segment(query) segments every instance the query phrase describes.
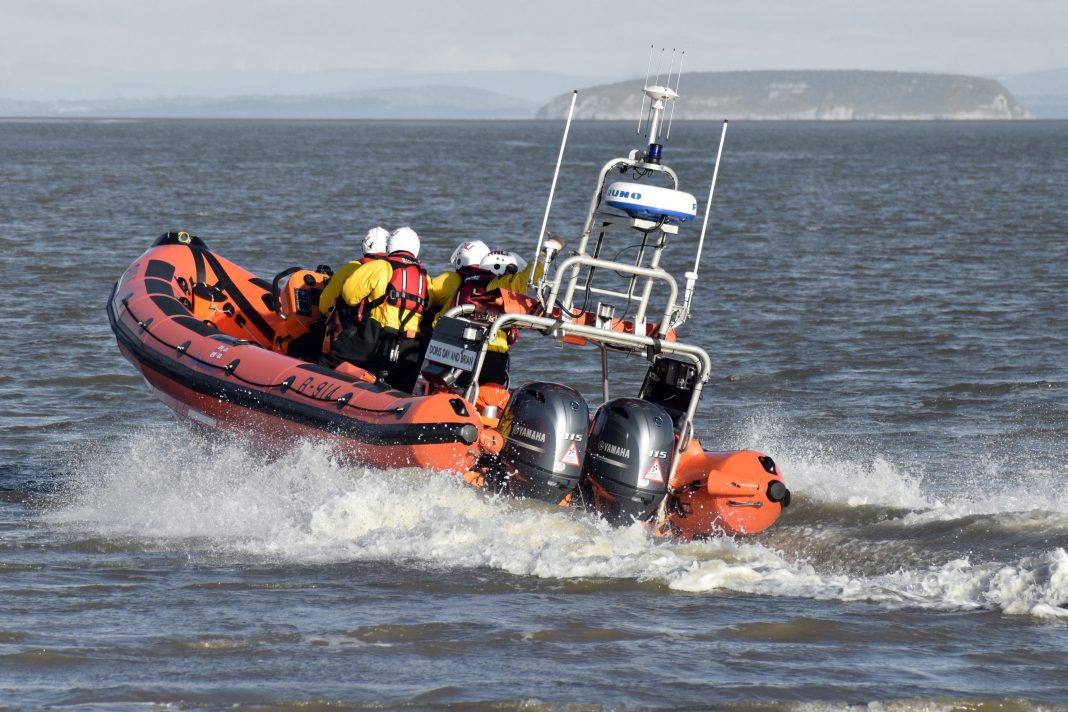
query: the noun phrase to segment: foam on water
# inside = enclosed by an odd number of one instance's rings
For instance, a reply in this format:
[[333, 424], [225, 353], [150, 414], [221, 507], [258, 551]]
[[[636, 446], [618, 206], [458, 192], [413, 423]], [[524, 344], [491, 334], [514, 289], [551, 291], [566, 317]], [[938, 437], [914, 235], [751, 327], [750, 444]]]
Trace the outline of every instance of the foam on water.
[[752, 447], [754, 442], [777, 461], [791, 490], [811, 500], [855, 506], [873, 505], [914, 510], [910, 515], [913, 522], [955, 519], [972, 515], [994, 515], [1025, 512], [1049, 513], [1068, 529], [1068, 518], [1057, 514], [1068, 511], [1068, 468], [1059, 454], [1044, 453], [1038, 466], [1025, 454], [975, 451], [960, 472], [942, 472], [937, 477], [915, 465], [903, 467], [871, 447], [865, 460], [815, 439], [773, 415], [762, 413], [737, 426], [731, 434], [729, 446], [739, 448]]
[[[463, 484], [458, 478], [419, 470], [383, 471], [344, 464], [328, 449], [304, 442], [273, 461], [238, 444], [174, 439], [171, 432], [146, 431], [101, 444], [70, 465], [72, 476], [62, 504], [44, 515], [47, 521], [73, 535], [132, 539], [153, 547], [184, 549], [195, 555], [287, 562], [385, 561], [455, 568], [487, 567], [514, 575], [561, 579], [589, 577], [658, 582], [678, 591], [731, 592], [938, 609], [995, 609], [1006, 613], [1068, 619], [1068, 552], [1057, 546], [1010, 561], [974, 561], [965, 556], [930, 568], [903, 565], [891, 573], [876, 575], [845, 573], [753, 540], [722, 538], [690, 543], [652, 541], [638, 526], [614, 530], [597, 517], [542, 504], [488, 496]], [[789, 452], [778, 456], [791, 475], [791, 488], [849, 502], [855, 495], [834, 486], [858, 477], [890, 479], [901, 497], [886, 497], [896, 506], [932, 507], [915, 482], [884, 461], [869, 463], [866, 468], [822, 454], [798, 457]], [[822, 536], [848, 538], [853, 534], [828, 527]]]
[[878, 454], [862, 461], [852, 453], [842, 453], [838, 448], [811, 439], [769, 412], [762, 412], [735, 426], [728, 434], [723, 446], [740, 449], [756, 447], [773, 457], [783, 471], [789, 488], [811, 500], [859, 505], [876, 505], [924, 509], [938, 505], [923, 493], [920, 479], [907, 472], [903, 472], [891, 462]]

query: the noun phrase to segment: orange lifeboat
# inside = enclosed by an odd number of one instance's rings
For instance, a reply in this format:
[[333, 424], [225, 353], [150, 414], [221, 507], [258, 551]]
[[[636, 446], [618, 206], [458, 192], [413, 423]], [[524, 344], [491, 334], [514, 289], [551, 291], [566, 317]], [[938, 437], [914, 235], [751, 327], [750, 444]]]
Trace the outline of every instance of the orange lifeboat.
[[[208, 430], [240, 434], [262, 446], [280, 450], [301, 437], [331, 442], [353, 460], [383, 468], [420, 467], [462, 475], [471, 485], [597, 511], [619, 525], [639, 519], [659, 535], [686, 539], [717, 534], [751, 534], [771, 526], [790, 497], [772, 460], [754, 451], [706, 452], [695, 437], [678, 454], [678, 464], [671, 469], [668, 456], [678, 435], [671, 426], [674, 411], [636, 399], [617, 399], [599, 409], [608, 425], [600, 428], [578, 392], [558, 384], [531, 384], [509, 391], [488, 383], [469, 401], [463, 393], [443, 390], [419, 396], [395, 390], [364, 369], [345, 363], [335, 371], [289, 354], [308, 341], [319, 321], [317, 298], [329, 275], [312, 270], [291, 270], [282, 280], [267, 281], [210, 251], [200, 238], [178, 231], [161, 236], [118, 280], [108, 305], [108, 314], [120, 351], [141, 372], [152, 393], [179, 415]], [[627, 423], [660, 423], [659, 440], [642, 441], [641, 430], [627, 431]], [[612, 467], [621, 457], [634, 466]], [[581, 318], [575, 328], [591, 329]], [[635, 451], [616, 443], [630, 441]], [[565, 414], [554, 422], [551, 412]]]

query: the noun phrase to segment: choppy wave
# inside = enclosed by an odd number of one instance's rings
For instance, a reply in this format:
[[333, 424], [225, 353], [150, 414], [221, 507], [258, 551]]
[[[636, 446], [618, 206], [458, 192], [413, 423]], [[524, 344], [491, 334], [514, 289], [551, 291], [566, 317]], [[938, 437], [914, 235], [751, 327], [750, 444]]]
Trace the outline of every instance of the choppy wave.
[[[564, 579], [594, 578], [657, 584], [685, 592], [728, 592], [945, 610], [986, 609], [1068, 621], [1068, 520], [1057, 510], [1046, 510], [1036, 500], [998, 501], [986, 495], [950, 505], [923, 493], [922, 477], [901, 471], [887, 460], [853, 461], [816, 448], [786, 449], [776, 455], [799, 499], [774, 529], [753, 539], [716, 538], [687, 544], [650, 540], [639, 526], [615, 530], [596, 517], [547, 505], [484, 495], [450, 476], [418, 470], [382, 471], [346, 464], [327, 448], [304, 442], [273, 461], [238, 444], [175, 439], [151, 430], [100, 444], [70, 464], [71, 478], [61, 503], [44, 516], [78, 540], [103, 538], [140, 541], [147, 547], [178, 547], [206, 556], [307, 563], [374, 561], [458, 568], [486, 567], [518, 576]], [[1026, 542], [1016, 548], [984, 539], [993, 529]]]
[[[791, 489], [816, 502], [856, 507], [868, 505], [907, 510], [919, 519], [961, 518], [971, 515], [998, 515], [1036, 511], [1054, 513], [1068, 511], [1068, 462], [1061, 452], [1022, 452], [977, 440], [967, 459], [949, 458], [934, 472], [914, 463], [902, 465], [870, 444], [861, 452], [810, 437], [770, 414], [759, 414], [736, 426], [730, 434], [726, 445], [742, 449], [757, 443], [783, 466]], [[1068, 518], [1062, 518], [1062, 524], [1068, 526]]]

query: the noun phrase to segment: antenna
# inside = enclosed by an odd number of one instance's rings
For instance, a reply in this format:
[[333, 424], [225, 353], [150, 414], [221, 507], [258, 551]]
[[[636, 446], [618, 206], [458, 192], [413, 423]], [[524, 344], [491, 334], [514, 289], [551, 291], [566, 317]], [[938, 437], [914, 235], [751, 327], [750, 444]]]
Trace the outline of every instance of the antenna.
[[728, 121], [724, 119], [716, 160], [714, 171], [707, 200], [701, 233], [697, 249], [693, 271], [685, 273], [686, 283], [683, 306], [685, 311], [688, 312], [693, 294], [694, 286], [698, 276], [698, 270], [707, 230], [714, 191], [718, 177], [718, 173], [728, 125]]
[[[652, 115], [655, 102], [655, 97], [648, 91], [650, 87], [658, 85], [662, 66], [663, 55], [665, 50], [661, 47], [661, 55], [658, 64], [657, 73], [654, 80], [654, 84], [650, 85], [649, 79], [652, 60], [654, 52], [654, 45], [650, 45], [650, 53], [647, 65], [647, 70], [645, 83], [643, 87], [643, 94], [638, 123], [637, 134], [641, 135], [641, 126], [645, 108], [645, 97], [648, 95], [653, 102], [650, 107]], [[653, 143], [656, 139], [656, 136], [648, 136]], [[655, 132], [659, 133], [658, 129], [654, 127]]]
[[673, 48], [668, 73], [665, 79], [665, 86], [670, 87], [671, 82], [671, 78], [674, 72], [676, 56], [677, 56], [677, 52], [676, 48]]
[[[649, 86], [649, 75], [650, 73], [654, 47], [651, 43], [649, 50], [649, 55], [647, 63], [647, 69], [643, 88]], [[646, 96], [643, 92], [639, 113], [639, 117], [636, 135], [640, 135], [642, 121], [644, 117], [644, 107]]]
[[[677, 56], [677, 49], [673, 47], [667, 74], [665, 78], [664, 86], [670, 88], [672, 75], [674, 72], [676, 56]], [[659, 130], [656, 136], [650, 138], [654, 142], [659, 141]], [[670, 133], [670, 117], [669, 121], [668, 136]], [[672, 114], [673, 116], [674, 102], [672, 102]]]
[[[535, 266], [540, 254], [544, 236], [561, 166], [562, 160], [575, 107], [578, 90], [574, 90], [572, 96], [566, 124], [551, 185], [550, 191], [538, 238], [537, 246], [534, 257]], [[531, 270], [528, 285], [532, 285], [536, 268]], [[548, 266], [548, 256], [545, 265]]]
[[[681, 81], [682, 66], [685, 55], [684, 49], [680, 54], [678, 74], [676, 78], [676, 84], [675, 91], [677, 97], [679, 93], [679, 88]], [[675, 102], [672, 102], [671, 110], [668, 121], [668, 126], [666, 136], [666, 140], [670, 138], [671, 129], [672, 125], [675, 106]]]
[[[677, 93], [669, 86], [664, 86], [657, 83], [645, 87], [643, 91], [651, 100], [649, 112], [649, 127], [647, 133], [649, 143], [647, 152], [642, 158], [644, 163], [659, 164], [661, 160], [662, 146], [658, 141], [666, 107], [668, 103], [674, 102], [678, 97]], [[670, 74], [667, 81], [670, 83]]]

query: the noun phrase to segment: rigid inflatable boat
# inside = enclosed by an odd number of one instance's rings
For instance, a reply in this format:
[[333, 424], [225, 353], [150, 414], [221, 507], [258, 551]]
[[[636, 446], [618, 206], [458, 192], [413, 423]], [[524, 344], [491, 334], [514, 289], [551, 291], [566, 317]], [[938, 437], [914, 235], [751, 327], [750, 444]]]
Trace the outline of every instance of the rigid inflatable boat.
[[[330, 276], [328, 267], [287, 269], [270, 279], [261, 278], [215, 253], [199, 238], [185, 231], [164, 233], [119, 278], [107, 309], [120, 351], [141, 372], [151, 391], [176, 413], [208, 429], [237, 433], [268, 445], [286, 446], [303, 437], [331, 443], [352, 459], [381, 468], [418, 467], [456, 474], [472, 485], [497, 492], [592, 510], [618, 526], [641, 522], [655, 535], [687, 539], [718, 534], [750, 534], [771, 526], [791, 498], [773, 459], [757, 451], [706, 451], [694, 432], [694, 416], [712, 365], [704, 349], [678, 340], [676, 331], [688, 318], [726, 129], [724, 125], [693, 271], [686, 272], [683, 296], [674, 277], [660, 266], [661, 254], [698, 211], [695, 197], [678, 189], [678, 175], [662, 161], [659, 137], [664, 109], [679, 96], [670, 86], [652, 85], [643, 90], [650, 103], [647, 148], [607, 162], [601, 171], [582, 233], [568, 256], [543, 250], [544, 222], [535, 254], [547, 267], [524, 293], [500, 292], [450, 310], [437, 321], [414, 394], [397, 390], [351, 363], [332, 369], [318, 365], [319, 295]], [[514, 329], [573, 350], [595, 349], [602, 366], [600, 405], [594, 409], [574, 387], [546, 380], [507, 388], [478, 381], [488, 347], [501, 329]], [[630, 396], [612, 396], [608, 371], [609, 352], [648, 362], [643, 382]], [[619, 261], [606, 246], [635, 243], [633, 261]], [[631, 180], [608, 183], [609, 174], [629, 171]], [[522, 341], [512, 355], [522, 359]]]

